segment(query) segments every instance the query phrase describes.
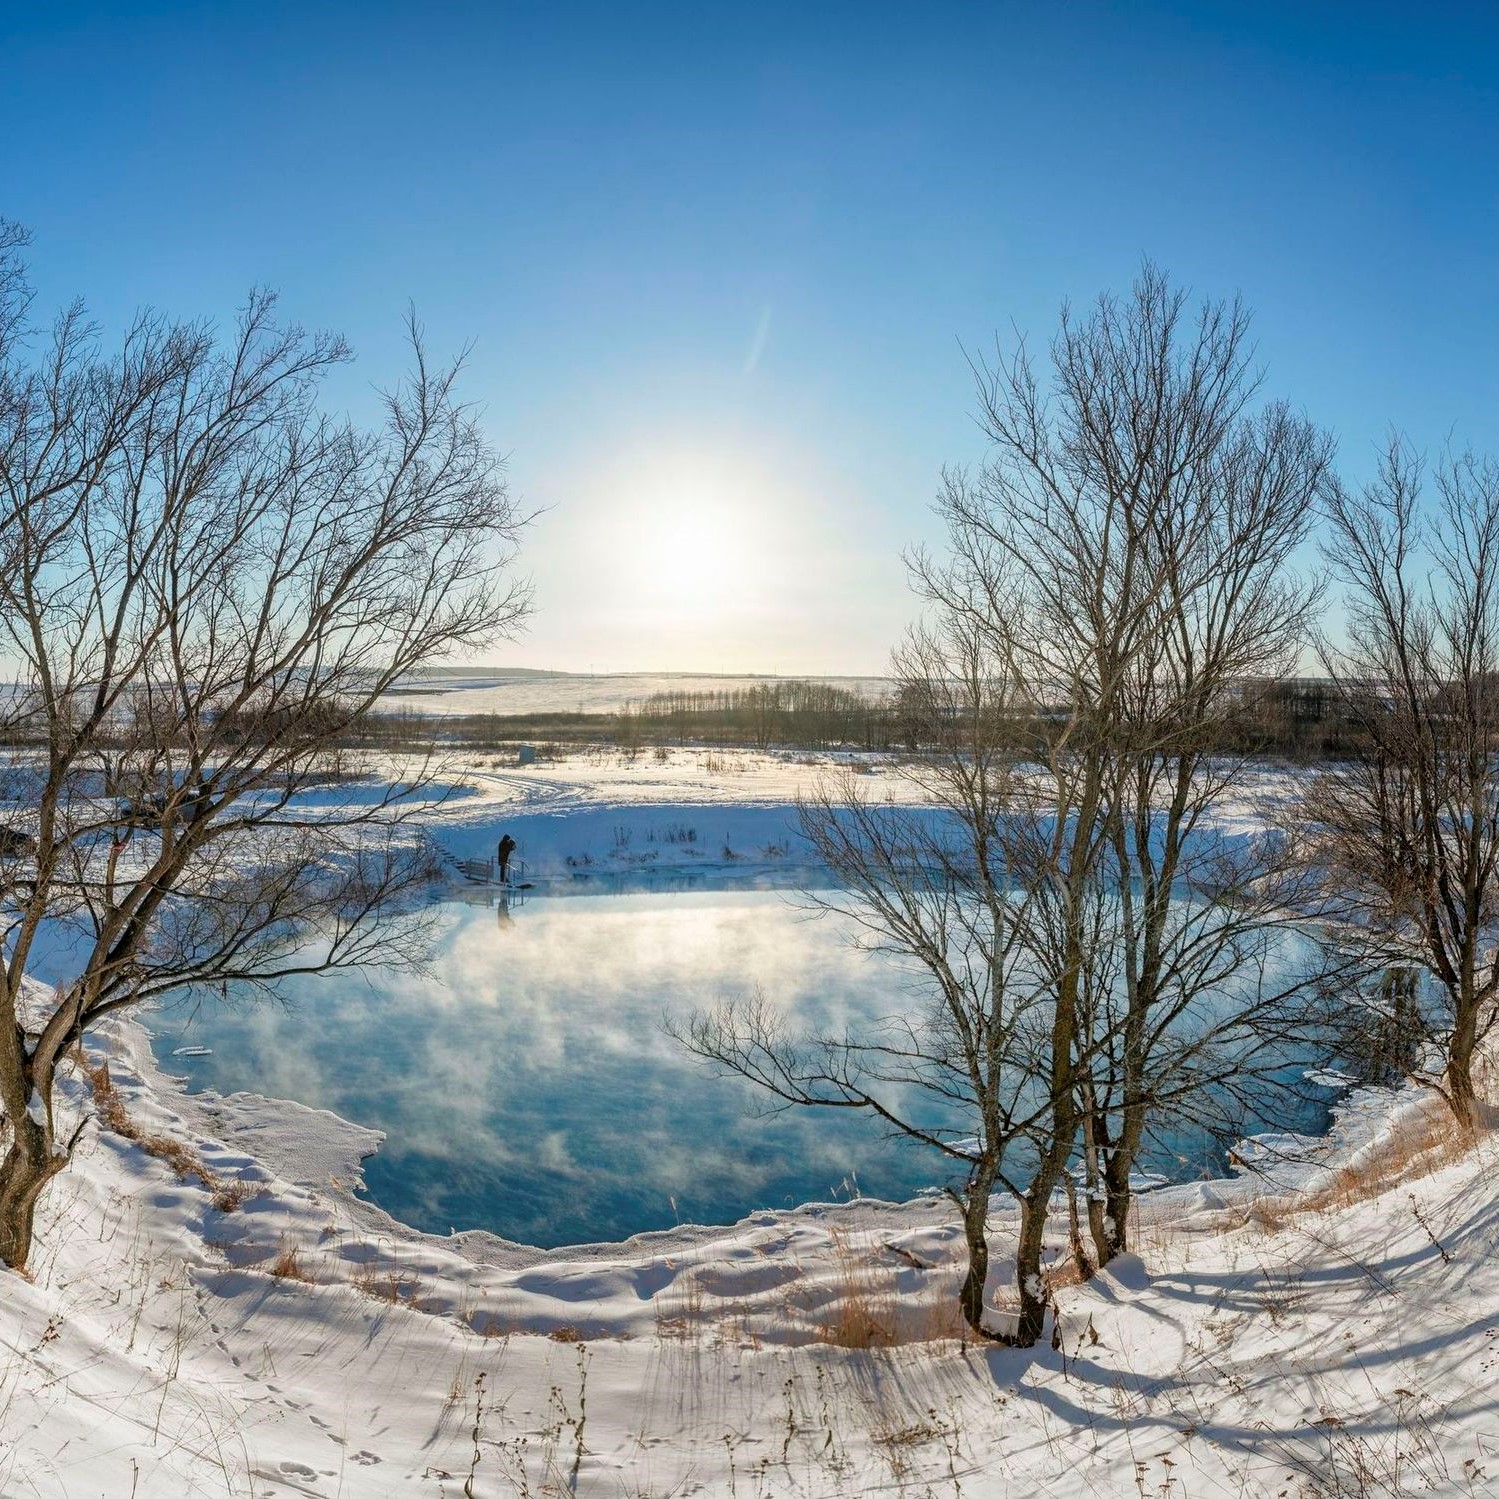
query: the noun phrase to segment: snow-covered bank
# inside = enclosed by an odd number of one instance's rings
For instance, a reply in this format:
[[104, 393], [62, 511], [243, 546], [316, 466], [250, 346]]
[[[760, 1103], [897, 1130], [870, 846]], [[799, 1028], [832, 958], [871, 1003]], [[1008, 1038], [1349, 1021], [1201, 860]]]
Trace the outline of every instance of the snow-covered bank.
[[[432, 808], [428, 823], [443, 849], [460, 860], [492, 857], [501, 830], [516, 837], [526, 876], [562, 889], [577, 879], [601, 875], [628, 876], [663, 871], [749, 876], [760, 870], [806, 870], [818, 867], [798, 829], [798, 800], [813, 794], [832, 772], [853, 769], [862, 794], [871, 801], [913, 810], [929, 804], [898, 758], [879, 754], [691, 749], [634, 752], [591, 748], [521, 768], [506, 757], [463, 766], [443, 801]], [[1214, 835], [1234, 838], [1260, 832], [1268, 812], [1296, 792], [1298, 773], [1269, 766], [1247, 777], [1241, 796], [1217, 809]]]
[[[139, 1027], [117, 1022], [105, 1034], [113, 1085], [138, 1134], [178, 1142], [214, 1177], [252, 1193], [235, 1212], [132, 1140], [92, 1130], [44, 1202], [33, 1284], [12, 1277], [0, 1309], [0, 1495], [645, 1495], [1485, 1493], [1495, 1417], [1485, 1372], [1499, 1324], [1498, 1215], [1491, 1144], [1367, 1200], [1310, 1213], [1297, 1207], [1405, 1149], [1400, 1141], [1442, 1107], [1427, 1094], [1354, 1094], [1325, 1141], [1260, 1140], [1234, 1179], [1155, 1191], [1141, 1200], [1138, 1252], [1087, 1286], [1059, 1290], [1059, 1345], [1020, 1352], [963, 1343], [953, 1319], [962, 1237], [942, 1202], [823, 1204], [599, 1245], [544, 1251], [473, 1233], [438, 1239], [405, 1229], [356, 1196], [361, 1161], [379, 1137], [326, 1113], [243, 1094], [186, 1096], [158, 1072]], [[652, 846], [644, 830], [695, 815], [765, 832], [792, 809], [799, 766], [771, 763], [691, 794], [688, 771], [662, 775], [632, 804], [615, 777], [489, 769], [433, 814], [438, 838], [459, 858], [482, 854], [500, 826], [555, 830], [549, 878], [571, 879], [577, 853]], [[1016, 1222], [1001, 1206], [990, 1223], [997, 1265], [1009, 1254]], [[77, 1074], [63, 1083], [64, 1113], [88, 1107], [88, 1084]], [[736, 780], [760, 774], [760, 799], [732, 800]], [[609, 833], [627, 813], [630, 841]]]
[[491, 858], [502, 830], [516, 839], [525, 878], [559, 888], [595, 875], [646, 876], [661, 872], [749, 875], [761, 870], [809, 869], [814, 863], [797, 827], [797, 804], [840, 759], [858, 765], [873, 794], [907, 806], [919, 802], [918, 792], [886, 757], [817, 756], [737, 751], [670, 750], [662, 755], [595, 750], [522, 768], [498, 761], [464, 769], [461, 788], [433, 811], [429, 824], [441, 847], [458, 860]]
[[[54, 1495], [451, 1495], [561, 1492], [751, 1494], [1081, 1494], [1156, 1493], [1332, 1494], [1337, 1471], [1402, 1474], [1407, 1488], [1369, 1486], [1364, 1492], [1485, 1492], [1484, 1443], [1496, 1426], [1485, 1370], [1499, 1324], [1498, 1218], [1491, 1145], [1370, 1201], [1298, 1220], [1278, 1191], [1274, 1217], [1256, 1211], [1253, 1180], [1223, 1185], [1209, 1201], [1178, 1188], [1144, 1199], [1138, 1256], [1059, 1296], [1061, 1347], [1018, 1352], [965, 1345], [951, 1335], [958, 1238], [938, 1208], [841, 1207], [755, 1215], [731, 1229], [689, 1231], [552, 1254], [416, 1236], [366, 1220], [350, 1202], [362, 1132], [295, 1106], [189, 1099], [154, 1085], [127, 1028], [112, 1038], [115, 1082], [135, 1120], [191, 1143], [218, 1175], [242, 1175], [261, 1193], [230, 1214], [133, 1143], [93, 1133], [45, 1203], [34, 1284], [14, 1280], [0, 1309], [5, 1419], [0, 1492]], [[1377, 1152], [1399, 1120], [1367, 1101], [1344, 1119], [1319, 1171]], [[900, 1347], [843, 1348], [851, 1300]], [[1014, 1224], [996, 1214], [995, 1250], [1003, 1255]], [[64, 1107], [81, 1106], [85, 1084], [72, 1078]], [[1432, 1106], [1410, 1095], [1406, 1114]]]

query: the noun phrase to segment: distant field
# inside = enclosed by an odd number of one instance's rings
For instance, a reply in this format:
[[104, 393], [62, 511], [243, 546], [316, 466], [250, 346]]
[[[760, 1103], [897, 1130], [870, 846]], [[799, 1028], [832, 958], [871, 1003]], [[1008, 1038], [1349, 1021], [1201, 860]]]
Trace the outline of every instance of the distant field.
[[[615, 714], [660, 692], [717, 692], [743, 689], [758, 683], [790, 679], [748, 675], [698, 675], [662, 673], [583, 675], [518, 672], [510, 673], [434, 674], [383, 696], [381, 705], [388, 709], [408, 709], [425, 714], [468, 715]], [[803, 677], [795, 680], [828, 683], [873, 699], [884, 696], [891, 687], [887, 679], [872, 677]]]

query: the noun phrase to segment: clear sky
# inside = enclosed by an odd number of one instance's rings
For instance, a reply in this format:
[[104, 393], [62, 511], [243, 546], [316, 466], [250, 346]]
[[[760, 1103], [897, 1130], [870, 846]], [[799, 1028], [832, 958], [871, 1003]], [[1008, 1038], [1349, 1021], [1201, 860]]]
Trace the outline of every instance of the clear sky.
[[227, 319], [252, 282], [280, 287], [289, 316], [347, 333], [361, 358], [333, 394], [358, 411], [397, 368], [401, 311], [413, 299], [437, 353], [474, 341], [469, 383], [524, 499], [545, 509], [525, 547], [540, 606], [529, 636], [493, 659], [576, 670], [878, 671], [911, 611], [899, 552], [935, 533], [930, 507], [941, 465], [979, 456], [962, 351], [1012, 324], [1044, 340], [1062, 300], [1125, 287], [1146, 253], [1198, 291], [1246, 296], [1271, 386], [1333, 429], [1355, 478], [1392, 422], [1430, 450], [1449, 437], [1499, 450], [1499, 6], [1487, 4], [878, 4], [403, 3], [13, 4], [0, 0], [0, 212], [33, 228], [35, 281], [48, 304], [81, 293], [110, 328], [141, 304]]

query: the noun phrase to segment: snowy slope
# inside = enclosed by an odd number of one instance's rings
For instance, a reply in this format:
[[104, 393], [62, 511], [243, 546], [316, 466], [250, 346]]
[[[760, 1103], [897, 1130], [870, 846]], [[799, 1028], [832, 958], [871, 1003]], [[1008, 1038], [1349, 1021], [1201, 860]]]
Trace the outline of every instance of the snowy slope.
[[[609, 1249], [468, 1256], [463, 1243], [374, 1231], [345, 1211], [353, 1156], [370, 1143], [310, 1111], [265, 1106], [258, 1125], [280, 1154], [302, 1152], [299, 1182], [194, 1129], [176, 1099], [131, 1073], [125, 1032], [115, 1038], [115, 1075], [135, 1118], [194, 1142], [213, 1171], [252, 1178], [264, 1193], [233, 1214], [214, 1210], [205, 1190], [116, 1136], [93, 1137], [47, 1202], [34, 1285], [12, 1278], [0, 1308], [4, 1403], [0, 1493], [60, 1495], [458, 1495], [532, 1492], [766, 1494], [1130, 1494], [1203, 1494], [1489, 1492], [1488, 1450], [1499, 1433], [1490, 1376], [1499, 1329], [1499, 1216], [1492, 1145], [1364, 1203], [1297, 1215], [1285, 1201], [1256, 1210], [1247, 1184], [1224, 1186], [1219, 1208], [1148, 1198], [1141, 1252], [1090, 1285], [1061, 1292], [1061, 1347], [1020, 1352], [962, 1344], [950, 1321], [956, 1234], [934, 1211], [853, 1206], [754, 1216], [732, 1229], [647, 1237]], [[851, 1293], [903, 1346], [855, 1350], [825, 1343]], [[269, 1273], [290, 1248], [311, 1285]], [[1001, 1254], [1014, 1226], [998, 1214], [992, 1231]], [[1374, 1476], [1366, 1488], [1333, 1485], [1334, 1474]], [[1366, 1155], [1389, 1135], [1382, 1135], [1354, 1132]]]
[[[116, 1022], [97, 1044], [135, 1129], [191, 1148], [217, 1183], [240, 1182], [251, 1195], [235, 1212], [215, 1208], [209, 1189], [117, 1134], [92, 1130], [44, 1202], [32, 1282], [8, 1275], [0, 1305], [0, 1496], [497, 1495], [1287, 1495], [1499, 1492], [1492, 1372], [1499, 1350], [1499, 1201], [1492, 1139], [1462, 1157], [1443, 1152], [1441, 1103], [1420, 1093], [1356, 1095], [1329, 1139], [1284, 1161], [1263, 1147], [1236, 1180], [1171, 1189], [1142, 1198], [1138, 1253], [1091, 1284], [1059, 1291], [1059, 1345], [1020, 1352], [962, 1342], [952, 1318], [961, 1240], [941, 1203], [821, 1205], [599, 1246], [544, 1252], [477, 1234], [435, 1239], [403, 1228], [355, 1197], [360, 1162], [379, 1138], [325, 1113], [245, 1095], [186, 1097], [156, 1071], [139, 1027]], [[484, 771], [433, 814], [438, 837], [459, 853], [523, 818], [554, 818], [553, 865], [594, 848], [607, 858], [613, 818], [718, 817], [745, 846], [790, 811], [804, 767], [775, 762], [714, 777], [682, 766], [611, 767]], [[1006, 1256], [1016, 1225], [1002, 1209], [990, 1224], [997, 1264]], [[64, 1112], [90, 1107], [84, 1078], [64, 1082]]]

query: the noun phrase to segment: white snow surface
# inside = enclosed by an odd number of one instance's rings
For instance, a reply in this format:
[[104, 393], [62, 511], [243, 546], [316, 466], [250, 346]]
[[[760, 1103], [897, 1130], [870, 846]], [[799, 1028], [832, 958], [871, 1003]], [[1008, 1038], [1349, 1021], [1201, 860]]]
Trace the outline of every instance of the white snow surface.
[[707, 693], [742, 691], [757, 685], [796, 680], [826, 683], [874, 700], [886, 696], [893, 686], [888, 678], [824, 676], [791, 678], [757, 675], [726, 675], [687, 673], [513, 673], [479, 670], [401, 680], [381, 698], [382, 710], [410, 709], [427, 714], [458, 716], [474, 714], [608, 714], [666, 692]]
[[[234, 1212], [135, 1143], [92, 1127], [42, 1202], [30, 1279], [7, 1275], [0, 1305], [0, 1495], [79, 1496], [694, 1495], [1287, 1495], [1499, 1492], [1499, 1422], [1490, 1378], [1499, 1330], [1499, 1205], [1493, 1140], [1343, 1209], [1298, 1210], [1299, 1195], [1379, 1157], [1444, 1106], [1430, 1093], [1356, 1091], [1343, 1100], [1329, 1138], [1248, 1141], [1233, 1180], [1160, 1188], [1140, 1200], [1134, 1252], [1085, 1285], [1060, 1290], [1055, 1338], [1025, 1352], [959, 1340], [952, 1315], [963, 1239], [945, 1202], [828, 1204], [755, 1213], [730, 1228], [686, 1228], [609, 1245], [543, 1251], [476, 1234], [432, 1238], [402, 1227], [354, 1195], [377, 1134], [320, 1111], [243, 1094], [187, 1096], [157, 1070], [140, 1026], [115, 1020], [94, 1038], [136, 1127], [193, 1148], [217, 1182], [239, 1181], [252, 1195]], [[473, 791], [433, 812], [440, 838], [463, 857], [523, 817], [558, 881], [626, 809], [641, 829], [664, 808], [692, 808], [746, 841], [786, 813], [805, 768], [778, 762], [694, 780], [686, 765], [616, 773], [611, 766], [475, 773]], [[842, 1347], [829, 1338], [852, 1294], [897, 1347]], [[1014, 1215], [998, 1204], [991, 1222], [996, 1320], [1003, 1322]], [[64, 1131], [89, 1105], [85, 1080], [68, 1073], [54, 1101]]]

